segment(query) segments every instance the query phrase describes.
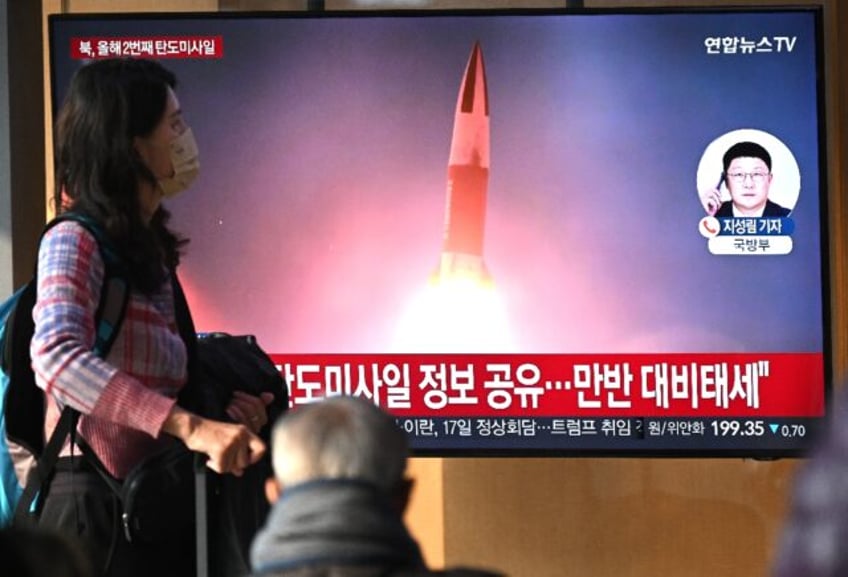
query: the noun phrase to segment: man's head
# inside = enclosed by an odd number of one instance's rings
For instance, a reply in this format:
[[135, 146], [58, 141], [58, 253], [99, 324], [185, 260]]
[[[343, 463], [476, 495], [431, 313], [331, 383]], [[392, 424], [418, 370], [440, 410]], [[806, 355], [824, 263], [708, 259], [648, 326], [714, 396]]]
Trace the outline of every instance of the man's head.
[[763, 146], [753, 142], [739, 142], [728, 149], [723, 158], [723, 164], [727, 187], [730, 192], [735, 209], [742, 215], [759, 216], [762, 212], [767, 200], [772, 177], [771, 170], [771, 156]]
[[369, 401], [354, 397], [333, 397], [312, 404], [300, 406], [281, 417], [274, 426], [272, 437], [272, 458], [276, 478], [269, 489], [269, 499], [274, 502], [283, 488], [308, 481], [320, 479], [349, 479], [369, 482], [393, 497], [400, 497], [404, 507], [409, 485], [404, 476], [408, 451], [406, 436], [389, 415]]

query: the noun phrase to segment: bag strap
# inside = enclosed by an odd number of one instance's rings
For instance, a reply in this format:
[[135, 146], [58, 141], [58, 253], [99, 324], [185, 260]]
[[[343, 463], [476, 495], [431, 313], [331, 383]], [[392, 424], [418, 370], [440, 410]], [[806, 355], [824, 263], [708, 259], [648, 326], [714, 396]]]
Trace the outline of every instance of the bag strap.
[[187, 366], [188, 378], [187, 382], [178, 395], [178, 404], [185, 409], [195, 411], [196, 408], [190, 400], [197, 397], [197, 389], [200, 385], [198, 381], [199, 375], [198, 337], [186, 296], [175, 269], [171, 269], [171, 281], [174, 300], [175, 317], [178, 330], [187, 350]]
[[[72, 220], [84, 226], [96, 239], [105, 267], [104, 283], [95, 317], [96, 331], [93, 352], [101, 358], [105, 358], [112, 346], [124, 317], [129, 299], [130, 288], [125, 270], [116, 250], [97, 222], [83, 213], [67, 212], [55, 218], [46, 225], [41, 237], [54, 226], [60, 222]], [[76, 409], [66, 405], [63, 409], [57, 424], [28, 479], [16, 508], [13, 524], [25, 523], [29, 519], [35, 501], [55, 467], [62, 447], [66, 439], [75, 431], [80, 414]], [[34, 278], [37, 283], [37, 264]]]
[[[95, 238], [105, 267], [104, 279], [99, 302], [95, 315], [96, 330], [93, 350], [98, 357], [104, 358], [112, 347], [123, 319], [129, 299], [129, 282], [124, 264], [116, 248], [98, 222], [84, 213], [69, 211], [57, 216], [47, 224], [41, 235], [41, 239], [52, 228], [61, 222], [72, 221], [79, 223]], [[37, 278], [37, 263], [34, 278]]]
[[64, 407], [56, 427], [53, 432], [36, 464], [30, 474], [20, 498], [16, 506], [12, 523], [14, 525], [24, 525], [30, 521], [35, 501], [42, 490], [56, 465], [60, 451], [71, 430], [75, 428], [80, 414], [69, 407]]

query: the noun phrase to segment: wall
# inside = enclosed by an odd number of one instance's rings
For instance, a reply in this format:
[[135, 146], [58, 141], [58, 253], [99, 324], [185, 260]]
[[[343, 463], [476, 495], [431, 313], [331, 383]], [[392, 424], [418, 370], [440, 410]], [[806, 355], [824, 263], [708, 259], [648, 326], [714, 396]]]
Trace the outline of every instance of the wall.
[[44, 120], [41, 104], [44, 90], [39, 72], [42, 62], [41, 11], [38, 3], [12, 1], [0, 3], [2, 39], [0, 74], [0, 140], [0, 251], [0, 295], [5, 295], [31, 275], [38, 235], [44, 219], [44, 206], [39, 201], [45, 186], [44, 175]]
[[0, 0], [0, 30], [4, 31], [0, 39], [0, 295], [10, 294], [13, 289], [11, 227], [12, 219], [11, 214], [10, 141], [10, 131], [9, 85], [8, 36], [7, 31], [8, 23], [7, 12], [8, 8], [6, 0]]
[[[796, 462], [790, 460], [767, 462], [733, 459], [456, 459], [415, 459], [411, 469], [418, 481], [409, 520], [432, 565], [471, 564], [498, 567], [514, 577], [560, 577], [571, 574], [598, 577], [651, 577], [662, 574], [727, 577], [765, 575], [781, 528]], [[834, 370], [838, 382], [845, 378], [848, 367], [848, 309], [845, 305], [847, 268], [844, 224], [848, 222], [845, 175], [846, 135], [848, 59], [837, 57], [847, 49], [848, 10], [832, 0], [820, 2], [825, 8], [830, 201]], [[44, 12], [163, 10], [233, 10], [302, 9], [307, 0], [173, 0], [167, 1], [43, 0]], [[555, 7], [565, 2], [505, 0], [437, 0], [419, 3], [419, 7]], [[695, 5], [699, 2], [655, 2], [585, 1], [585, 7]], [[356, 0], [325, 0], [326, 9], [357, 8]], [[757, 5], [765, 2], [734, 0], [709, 4]], [[804, 1], [772, 2], [768, 4], [812, 4]]]

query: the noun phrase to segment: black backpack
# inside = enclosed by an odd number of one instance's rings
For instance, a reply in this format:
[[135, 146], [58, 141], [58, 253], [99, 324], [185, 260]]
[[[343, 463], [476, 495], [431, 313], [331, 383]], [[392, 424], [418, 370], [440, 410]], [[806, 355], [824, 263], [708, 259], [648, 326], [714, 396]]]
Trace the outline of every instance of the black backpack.
[[[55, 465], [65, 440], [75, 427], [80, 413], [68, 406], [63, 409], [57, 427], [48, 442], [44, 441], [44, 424], [45, 410], [44, 393], [36, 384], [30, 357], [30, 344], [34, 331], [32, 311], [36, 301], [37, 277], [36, 273], [32, 279], [19, 289], [0, 306], [0, 426], [0, 526], [25, 522], [36, 511], [38, 495]], [[105, 357], [111, 347], [123, 319], [129, 296], [129, 285], [116, 252], [97, 223], [85, 215], [69, 212], [57, 217], [47, 224], [42, 234], [60, 222], [71, 220], [82, 224], [96, 239], [105, 265], [104, 285], [96, 315], [96, 339], [94, 350], [98, 356]]]

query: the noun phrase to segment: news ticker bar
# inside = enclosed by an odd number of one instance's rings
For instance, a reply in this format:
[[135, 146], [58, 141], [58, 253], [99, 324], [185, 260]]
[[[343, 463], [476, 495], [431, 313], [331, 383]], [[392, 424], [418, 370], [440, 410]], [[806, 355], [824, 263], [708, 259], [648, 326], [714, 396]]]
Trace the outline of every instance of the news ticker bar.
[[672, 419], [652, 418], [601, 418], [567, 417], [556, 418], [400, 417], [395, 421], [408, 435], [413, 450], [558, 450], [629, 450], [658, 451], [667, 450], [758, 451], [802, 451], [808, 448], [823, 425], [824, 419], [737, 419], [715, 418]]

